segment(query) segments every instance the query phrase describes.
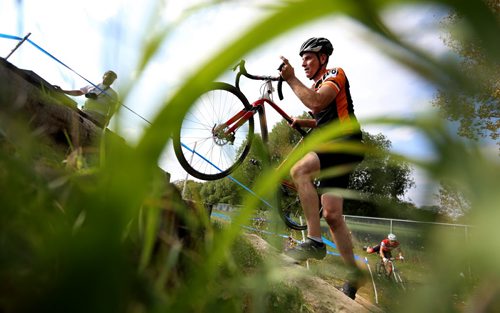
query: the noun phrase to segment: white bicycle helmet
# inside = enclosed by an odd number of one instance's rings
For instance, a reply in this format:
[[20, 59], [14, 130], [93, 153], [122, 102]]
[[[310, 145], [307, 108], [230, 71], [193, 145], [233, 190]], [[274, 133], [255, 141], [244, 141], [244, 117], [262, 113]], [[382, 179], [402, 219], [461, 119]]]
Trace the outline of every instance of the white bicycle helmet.
[[391, 233], [389, 234], [388, 235], [388, 239], [391, 241], [396, 241], [397, 239], [396, 235]]

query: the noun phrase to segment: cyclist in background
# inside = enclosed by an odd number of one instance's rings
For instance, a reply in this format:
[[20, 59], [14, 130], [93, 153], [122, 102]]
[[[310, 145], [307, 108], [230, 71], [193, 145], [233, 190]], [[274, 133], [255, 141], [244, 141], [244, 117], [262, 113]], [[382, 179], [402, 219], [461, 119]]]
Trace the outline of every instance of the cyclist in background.
[[[290, 174], [296, 186], [307, 223], [308, 238], [304, 242], [284, 253], [297, 260], [302, 261], [309, 258], [322, 259], [326, 256], [326, 247], [322, 240], [319, 215], [320, 201], [323, 208], [323, 215], [329, 226], [332, 236], [345, 263], [350, 269], [350, 275], [341, 290], [354, 300], [357, 290], [361, 286], [362, 274], [355, 261], [351, 237], [343, 216], [343, 197], [337, 193], [332, 192], [332, 188], [347, 189], [350, 175], [356, 166], [362, 161], [363, 156], [340, 151], [334, 152], [324, 148], [318, 147], [317, 151], [310, 152], [306, 155], [293, 166]], [[325, 144], [334, 144], [348, 141], [362, 143], [362, 134], [355, 115], [349, 87], [349, 83], [343, 69], [339, 67], [327, 69], [329, 58], [333, 51], [333, 47], [329, 39], [313, 37], [304, 42], [299, 51], [306, 77], [314, 82], [313, 86], [307, 88], [295, 75], [294, 69], [286, 58], [281, 57], [283, 63], [280, 74], [303, 104], [311, 111], [314, 119], [295, 119], [291, 125], [312, 128], [320, 128], [338, 122], [345, 128], [342, 136]], [[343, 170], [341, 174], [327, 176], [326, 169], [341, 166]], [[319, 190], [314, 187], [313, 180], [319, 176], [320, 180]], [[318, 191], [321, 195], [321, 200], [318, 199]]]
[[367, 253], [378, 253], [384, 264], [387, 263], [387, 260], [392, 258], [392, 250], [397, 249], [399, 253], [397, 259], [404, 260], [400, 246], [400, 244], [395, 234], [391, 233], [386, 238], [382, 240], [380, 244], [372, 247], [366, 247], [365, 249]]

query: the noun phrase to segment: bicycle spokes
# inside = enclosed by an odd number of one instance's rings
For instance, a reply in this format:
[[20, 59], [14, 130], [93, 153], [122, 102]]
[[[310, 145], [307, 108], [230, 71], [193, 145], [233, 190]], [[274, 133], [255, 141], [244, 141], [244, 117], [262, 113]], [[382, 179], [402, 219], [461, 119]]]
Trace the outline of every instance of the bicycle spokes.
[[191, 107], [183, 121], [181, 128], [174, 136], [173, 141], [175, 153], [182, 167], [192, 176], [204, 180], [213, 180], [222, 178], [230, 174], [243, 160], [248, 154], [253, 136], [254, 125], [253, 116], [243, 119], [237, 119], [250, 109], [248, 102], [242, 93], [233, 86], [223, 83], [217, 83], [210, 86]]

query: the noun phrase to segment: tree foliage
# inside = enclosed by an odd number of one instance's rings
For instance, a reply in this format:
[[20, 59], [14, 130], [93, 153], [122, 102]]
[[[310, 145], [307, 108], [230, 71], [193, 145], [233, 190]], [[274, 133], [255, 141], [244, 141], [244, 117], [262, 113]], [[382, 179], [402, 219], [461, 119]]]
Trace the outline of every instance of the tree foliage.
[[353, 175], [350, 185], [353, 189], [367, 193], [389, 198], [401, 200], [407, 191], [416, 184], [411, 176], [411, 169], [408, 163], [397, 160], [390, 154], [391, 142], [381, 133], [374, 135], [364, 132], [363, 137], [364, 142], [369, 148], [369, 152], [366, 154], [365, 159], [358, 167]]
[[[474, 93], [464, 92], [451, 93], [445, 90], [440, 90], [433, 102], [448, 120], [459, 123], [458, 135], [473, 140], [478, 140], [482, 138], [488, 138], [496, 143], [500, 147], [500, 76], [500, 62], [498, 58], [493, 62], [486, 56], [484, 42], [475, 38], [470, 38], [464, 30], [464, 15], [453, 12], [442, 21], [448, 30], [448, 35], [443, 39], [446, 44], [461, 57], [461, 66], [460, 70], [462, 74], [470, 77], [473, 82], [477, 85]], [[470, 201], [467, 197], [467, 193], [452, 182], [441, 181], [439, 192], [435, 197], [439, 202], [439, 211], [453, 220], [463, 216], [470, 208]], [[485, 0], [489, 8], [498, 19], [500, 19], [500, 0]]]
[[[412, 170], [408, 163], [398, 160], [390, 153], [391, 143], [383, 134], [372, 135], [363, 131], [363, 139], [368, 150], [364, 160], [356, 169], [351, 178], [350, 188], [361, 192], [367, 196], [366, 201], [358, 201], [350, 200], [346, 202], [345, 209], [345, 214], [354, 214], [372, 216], [380, 216], [395, 217], [394, 205], [390, 206], [385, 204], [389, 202], [401, 203], [406, 192], [416, 184], [411, 176]], [[398, 217], [402, 217], [406, 215], [399, 212]]]
[[237, 185], [232, 182], [229, 178], [226, 178], [214, 181], [210, 181], [203, 184], [200, 191], [200, 198], [206, 203], [213, 204], [220, 203], [235, 204], [239, 204], [241, 200], [240, 193]]
[[[294, 147], [302, 138], [300, 134], [289, 126], [288, 121], [282, 120], [273, 126], [272, 130], [269, 135], [269, 148], [271, 156], [272, 163], [277, 165], [282, 162], [285, 157], [290, 154], [290, 153]], [[296, 118], [306, 118], [312, 118], [305, 112]]]
[[[463, 20], [463, 14], [451, 13], [443, 22], [449, 31], [444, 42], [461, 57], [461, 74], [468, 77], [477, 85], [474, 94], [466, 91], [451, 93], [443, 89], [438, 92], [433, 104], [441, 109], [443, 115], [451, 121], [459, 123], [458, 135], [475, 140], [488, 137], [500, 146], [500, 76], [500, 60], [491, 61], [485, 53], [484, 43], [477, 39], [465, 36]], [[500, 21], [500, 0], [487, 0], [488, 6]]]
[[198, 181], [189, 180], [185, 181], [186, 180], [182, 180], [174, 182], [175, 186], [180, 190], [181, 190], [183, 198], [195, 201], [199, 201], [200, 199], [200, 192], [203, 185], [203, 183]]
[[451, 220], [456, 221], [465, 215], [471, 209], [471, 205], [470, 201], [467, 196], [468, 192], [464, 191], [463, 186], [461, 188], [455, 184], [451, 182], [441, 182], [439, 190], [438, 195], [435, 196], [439, 204], [438, 209], [440, 213], [450, 218]]

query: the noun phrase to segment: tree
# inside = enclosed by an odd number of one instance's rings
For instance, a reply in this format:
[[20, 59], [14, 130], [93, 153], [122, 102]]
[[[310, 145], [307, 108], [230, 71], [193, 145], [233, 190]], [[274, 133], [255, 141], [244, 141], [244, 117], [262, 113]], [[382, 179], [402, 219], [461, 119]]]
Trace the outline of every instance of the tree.
[[228, 178], [218, 180], [205, 182], [200, 190], [200, 198], [204, 200], [205, 203], [210, 204], [222, 203], [233, 204], [239, 204], [241, 201], [240, 190], [238, 186]]
[[396, 160], [389, 152], [391, 147], [391, 142], [382, 134], [372, 135], [363, 131], [363, 138], [370, 151], [365, 155], [365, 159], [356, 169], [351, 178], [350, 187], [365, 194], [369, 195], [367, 201], [362, 201], [346, 200], [344, 213], [351, 214], [377, 216], [387, 215], [396, 218], [395, 214], [401, 215], [402, 212], [396, 212], [393, 208], [394, 203], [402, 203], [402, 199], [405, 193], [416, 184], [411, 176], [411, 169], [408, 163]]
[[365, 159], [358, 167], [355, 172], [351, 181], [350, 186], [357, 190], [367, 193], [380, 195], [385, 197], [401, 199], [409, 188], [414, 187], [414, 182], [411, 176], [411, 169], [408, 164], [397, 160], [389, 153], [391, 146], [391, 142], [382, 134], [372, 135], [363, 131], [363, 137], [365, 144], [369, 147], [370, 151], [366, 155]]
[[256, 178], [261, 171], [265, 163], [264, 161], [267, 157], [267, 153], [264, 148], [260, 134], [254, 134], [250, 150], [247, 156], [240, 166], [238, 167], [232, 175], [239, 181], [246, 186], [252, 186]]
[[439, 192], [435, 197], [439, 202], [438, 212], [442, 214], [447, 216], [455, 221], [462, 217], [470, 210], [471, 206], [470, 202], [466, 196], [466, 192], [463, 191], [463, 189], [450, 182], [441, 182]]
[[[294, 147], [302, 138], [300, 134], [289, 126], [288, 121], [283, 120], [276, 124], [275, 124], [272, 130], [269, 135], [269, 148], [271, 156], [272, 163], [278, 164], [282, 162], [285, 156], [286, 156], [291, 152]], [[297, 118], [312, 118], [305, 112]]]
[[184, 181], [186, 180], [178, 180], [180, 181], [175, 181], [174, 183], [179, 190], [181, 190], [183, 198], [186, 199], [197, 201], [199, 199], [200, 191], [203, 185], [203, 183], [196, 181], [190, 180]]
[[[492, 62], [487, 59], [481, 42], [463, 37], [463, 33], [459, 28], [463, 17], [457, 14], [453, 13], [445, 18], [444, 23], [450, 30], [448, 35], [444, 40], [446, 44], [462, 58], [462, 71], [464, 75], [473, 75], [479, 87], [474, 94], [464, 93], [452, 93], [440, 91], [432, 103], [440, 109], [444, 117], [459, 124], [458, 134], [463, 137], [474, 140], [488, 137], [500, 147], [500, 136], [499, 132], [500, 122], [500, 80], [498, 74], [500, 70], [500, 62]], [[470, 208], [470, 202], [463, 191], [451, 182], [441, 182], [439, 192], [435, 197], [439, 202], [439, 212], [455, 220], [464, 215]], [[487, 0], [486, 3], [495, 15], [500, 19], [500, 0]], [[453, 32], [458, 28], [459, 32]]]
[[[462, 59], [461, 72], [468, 77], [473, 76], [478, 86], [477, 90], [472, 94], [466, 92], [458, 93], [452, 93], [444, 91], [440, 91], [432, 103], [440, 109], [444, 117], [451, 121], [459, 123], [458, 134], [463, 137], [474, 140], [488, 137], [500, 146], [500, 136], [499, 132], [500, 122], [500, 79], [498, 75], [500, 71], [500, 64], [497, 58], [496, 62], [492, 62], [487, 58], [481, 43], [474, 39], [464, 37], [461, 27], [462, 17], [452, 12], [443, 23], [450, 28], [448, 37], [444, 39], [445, 43], [455, 51]], [[487, 4], [500, 20], [500, 0], [487, 0]]]

